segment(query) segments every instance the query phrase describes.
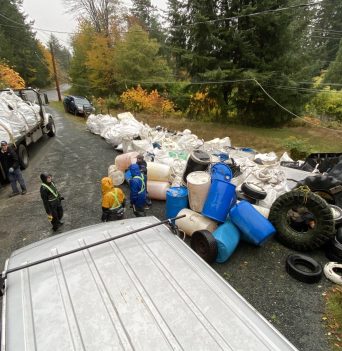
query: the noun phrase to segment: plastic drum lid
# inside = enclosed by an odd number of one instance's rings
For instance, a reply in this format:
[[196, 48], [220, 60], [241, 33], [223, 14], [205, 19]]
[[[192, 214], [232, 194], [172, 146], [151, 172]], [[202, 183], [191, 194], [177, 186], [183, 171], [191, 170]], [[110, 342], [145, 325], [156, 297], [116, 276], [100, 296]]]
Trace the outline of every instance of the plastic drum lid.
[[207, 153], [203, 151], [199, 150], [194, 150], [191, 154], [190, 156], [192, 160], [198, 163], [203, 164], [209, 164], [210, 162], [210, 155]]
[[211, 177], [210, 176], [207, 172], [201, 171], [197, 171], [189, 174], [186, 179], [188, 184], [189, 183], [190, 183], [194, 185], [198, 185], [205, 184], [209, 182], [210, 182]]
[[233, 173], [230, 167], [225, 163], [219, 162], [221, 163], [217, 163], [211, 167], [211, 174], [213, 179], [217, 179], [216, 178], [229, 180], [232, 179], [233, 175]]
[[166, 193], [170, 196], [173, 197], [184, 197], [188, 195], [188, 189], [185, 187], [172, 187], [168, 189]]

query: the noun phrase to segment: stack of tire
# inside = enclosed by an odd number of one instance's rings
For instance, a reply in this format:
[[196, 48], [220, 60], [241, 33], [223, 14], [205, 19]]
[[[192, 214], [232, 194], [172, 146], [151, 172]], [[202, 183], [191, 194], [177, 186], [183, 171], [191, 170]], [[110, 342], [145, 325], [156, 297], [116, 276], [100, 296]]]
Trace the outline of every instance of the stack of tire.
[[[338, 284], [342, 284], [342, 277], [335, 272], [342, 268], [342, 186], [342, 182], [333, 177], [324, 175], [317, 175], [311, 176], [298, 183], [297, 188], [279, 197], [272, 205], [269, 218], [277, 230], [277, 239], [286, 246], [298, 251], [311, 251], [320, 247], [324, 247], [327, 258], [332, 261], [325, 266], [324, 271], [327, 278]], [[298, 280], [308, 283], [314, 283], [319, 281], [322, 275], [322, 269], [321, 265], [311, 258], [303, 255], [295, 254], [288, 256], [286, 264], [286, 270], [290, 275]], [[288, 219], [288, 212], [298, 204], [305, 204], [305, 206], [312, 214], [315, 219], [315, 225], [311, 229], [304, 232], [298, 231], [292, 227]], [[304, 271], [299, 266], [304, 266], [310, 270], [310, 272]], [[307, 187], [310, 192], [303, 190], [303, 186]]]

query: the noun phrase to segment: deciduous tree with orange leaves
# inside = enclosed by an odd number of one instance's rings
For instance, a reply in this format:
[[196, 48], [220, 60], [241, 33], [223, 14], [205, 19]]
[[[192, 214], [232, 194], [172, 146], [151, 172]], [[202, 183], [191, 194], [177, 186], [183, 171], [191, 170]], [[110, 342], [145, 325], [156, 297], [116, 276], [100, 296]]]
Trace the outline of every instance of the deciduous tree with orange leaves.
[[6, 64], [4, 63], [0, 63], [0, 88], [8, 88], [17, 89], [24, 88], [25, 86], [25, 82], [18, 72], [11, 68]]

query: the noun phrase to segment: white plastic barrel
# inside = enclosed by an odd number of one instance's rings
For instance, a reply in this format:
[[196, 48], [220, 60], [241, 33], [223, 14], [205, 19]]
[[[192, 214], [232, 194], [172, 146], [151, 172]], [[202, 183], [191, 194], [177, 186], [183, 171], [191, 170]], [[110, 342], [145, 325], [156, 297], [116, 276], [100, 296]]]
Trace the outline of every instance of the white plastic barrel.
[[169, 188], [170, 186], [169, 182], [162, 182], [158, 181], [148, 180], [147, 183], [147, 188], [148, 194], [150, 199], [159, 200], [166, 200], [166, 192]]
[[205, 203], [210, 186], [211, 182], [211, 178], [209, 173], [201, 171], [196, 171], [188, 174], [187, 179], [187, 184], [189, 195], [189, 205], [192, 210], [197, 212], [201, 212]]
[[108, 177], [110, 177], [112, 179], [113, 185], [118, 186], [122, 184], [123, 184], [124, 180], [125, 180], [123, 172], [117, 169], [117, 166], [113, 165], [110, 165], [108, 169]]
[[115, 160], [115, 164], [117, 168], [118, 169], [124, 172], [124, 171], [128, 169], [131, 164], [136, 163], [136, 158], [139, 153], [134, 151], [134, 152], [125, 153], [120, 155], [116, 156]]
[[155, 162], [147, 162], [147, 176], [148, 180], [155, 181], [164, 182], [168, 182], [170, 177], [171, 169], [169, 165], [159, 163]]
[[190, 237], [195, 231], [200, 230], [207, 230], [212, 233], [217, 229], [217, 223], [205, 217], [200, 214], [189, 209], [182, 209], [177, 216], [186, 215], [186, 217], [176, 220], [176, 225]]

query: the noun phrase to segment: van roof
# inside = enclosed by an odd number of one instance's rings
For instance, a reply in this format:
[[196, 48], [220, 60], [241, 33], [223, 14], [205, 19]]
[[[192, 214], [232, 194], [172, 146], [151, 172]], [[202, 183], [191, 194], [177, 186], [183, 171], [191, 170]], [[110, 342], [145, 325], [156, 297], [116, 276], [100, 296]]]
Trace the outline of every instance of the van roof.
[[[286, 339], [208, 265], [165, 226], [161, 225], [141, 232], [9, 274], [6, 283], [6, 291], [3, 301], [3, 331], [2, 350], [12, 351], [17, 350], [161, 350], [256, 350], [260, 351], [297, 350]], [[101, 224], [71, 231], [33, 244], [14, 252], [8, 261], [7, 269], [86, 245], [158, 222], [155, 217], [145, 217]]]

